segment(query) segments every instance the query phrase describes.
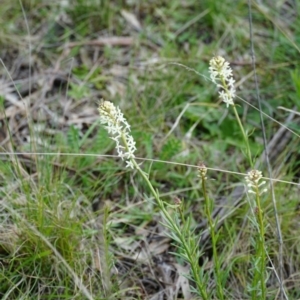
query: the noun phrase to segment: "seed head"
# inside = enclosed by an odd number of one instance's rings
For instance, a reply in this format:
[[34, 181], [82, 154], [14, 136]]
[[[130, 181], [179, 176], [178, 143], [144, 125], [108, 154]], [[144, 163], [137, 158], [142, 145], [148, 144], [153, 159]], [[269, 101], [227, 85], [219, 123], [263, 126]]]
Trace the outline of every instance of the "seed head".
[[208, 179], [206, 178], [207, 168], [204, 163], [201, 162], [198, 166], [199, 175], [197, 176], [199, 177], [203, 180], [204, 180]]

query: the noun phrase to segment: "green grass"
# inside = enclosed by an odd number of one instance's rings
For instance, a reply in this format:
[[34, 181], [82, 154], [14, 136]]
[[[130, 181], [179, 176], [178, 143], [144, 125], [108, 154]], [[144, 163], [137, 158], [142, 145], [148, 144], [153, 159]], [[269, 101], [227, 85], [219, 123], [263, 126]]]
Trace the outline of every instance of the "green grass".
[[[130, 124], [137, 147], [136, 155], [143, 171], [148, 173], [152, 186], [159, 191], [160, 198], [184, 236], [201, 255], [197, 260], [209, 299], [240, 299], [255, 299], [250, 290], [253, 285], [254, 263], [259, 264], [256, 254], [257, 234], [255, 219], [249, 206], [250, 196], [244, 195], [237, 203], [230, 196], [237, 186], [245, 184], [244, 175], [249, 169], [243, 138], [233, 112], [220, 102], [215, 85], [209, 79], [209, 61], [215, 55], [221, 55], [230, 62], [236, 82], [238, 97], [257, 107], [251, 61], [247, 4], [242, 1], [216, 1], [99, 1], [22, 1], [25, 17], [19, 1], [3, 0], [0, 13], [0, 56], [3, 62], [0, 69], [1, 124], [0, 131], [1, 153], [0, 159], [0, 298], [9, 299], [150, 299], [164, 295], [164, 299], [190, 299], [195, 287], [176, 237], [164, 225], [165, 220], [146, 183], [136, 170], [125, 169], [125, 163], [116, 156], [115, 145], [99, 121], [97, 103], [102, 97], [119, 106]], [[277, 140], [270, 156], [274, 177], [287, 182], [274, 182], [283, 239], [283, 272], [284, 287], [289, 299], [299, 299], [298, 274], [300, 269], [298, 228], [299, 218], [299, 116], [289, 119], [290, 112], [278, 106], [298, 112], [300, 107], [299, 44], [300, 35], [297, 14], [300, 4], [297, 0], [294, 7], [280, 1], [272, 1], [272, 5], [253, 4], [253, 38], [256, 54], [256, 63], [263, 112], [294, 131], [288, 138], [288, 132]], [[253, 160], [262, 156], [263, 146], [259, 112], [240, 99], [236, 99], [238, 113], [249, 138], [249, 146]], [[260, 196], [265, 228], [265, 248], [277, 271], [279, 272], [277, 232], [270, 191]], [[213, 202], [211, 227], [215, 225], [215, 255], [207, 223], [207, 208], [196, 167], [201, 161], [209, 168], [206, 181], [208, 198]], [[278, 282], [267, 258], [266, 299], [277, 299], [279, 290]], [[132, 45], [87, 45], [88, 41], [106, 37], [133, 37]], [[277, 134], [282, 126], [268, 118], [264, 118], [268, 142]], [[140, 22], [141, 30], [137, 30], [121, 15], [124, 9]], [[172, 206], [178, 197], [182, 202], [181, 213]], [[221, 267], [219, 271], [212, 268], [217, 254]], [[262, 162], [258, 167], [268, 178], [266, 165]], [[82, 46], [69, 46], [71, 42], [83, 42]], [[183, 273], [188, 277], [190, 285], [185, 283]], [[23, 102], [31, 103], [26, 109]]]

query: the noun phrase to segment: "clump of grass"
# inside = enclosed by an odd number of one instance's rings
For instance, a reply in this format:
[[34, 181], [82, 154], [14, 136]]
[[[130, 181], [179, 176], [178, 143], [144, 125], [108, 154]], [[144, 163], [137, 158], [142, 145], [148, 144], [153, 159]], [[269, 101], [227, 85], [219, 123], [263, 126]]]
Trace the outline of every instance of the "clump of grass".
[[[107, 235], [107, 223], [105, 219], [107, 212], [103, 211], [99, 216], [93, 214], [87, 201], [81, 193], [73, 191], [68, 193], [62, 177], [51, 178], [46, 174], [49, 169], [45, 166], [50, 162], [44, 159], [44, 174], [39, 174], [43, 180], [44, 186], [38, 189], [32, 179], [25, 183], [25, 179], [17, 181], [17, 185], [1, 190], [2, 198], [1, 227], [0, 250], [0, 260], [5, 267], [0, 278], [0, 293], [2, 299], [18, 299], [24, 296], [32, 298], [42, 296], [51, 299], [64, 297], [70, 299], [94, 299], [95, 295], [108, 298], [112, 291], [107, 269], [112, 267], [112, 263], [107, 246], [109, 239]], [[25, 170], [20, 171], [20, 165], [16, 164], [16, 173], [25, 175]], [[96, 262], [100, 252], [106, 261]], [[94, 264], [93, 272], [89, 271]]]

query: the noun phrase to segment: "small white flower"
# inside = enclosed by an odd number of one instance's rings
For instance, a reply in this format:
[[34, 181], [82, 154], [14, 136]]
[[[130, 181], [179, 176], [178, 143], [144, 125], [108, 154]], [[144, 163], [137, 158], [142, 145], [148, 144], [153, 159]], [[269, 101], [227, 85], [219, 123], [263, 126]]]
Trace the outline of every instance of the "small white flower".
[[219, 92], [219, 95], [222, 100], [226, 105], [227, 108], [229, 105], [233, 105], [234, 103], [231, 96], [226, 92], [222, 90], [223, 91]]
[[231, 69], [229, 64], [223, 57], [219, 56], [215, 57], [210, 60], [210, 65], [209, 69], [211, 81], [216, 84], [218, 88], [222, 89], [219, 93], [219, 95], [222, 100], [226, 104], [227, 108], [230, 105], [234, 105], [234, 100], [236, 91], [234, 85], [235, 81], [232, 76], [232, 69]]
[[134, 169], [134, 166], [131, 160], [127, 160], [126, 163], [126, 167], [128, 167]]
[[135, 168], [131, 160], [131, 159], [135, 157], [134, 153], [136, 149], [135, 142], [130, 132], [130, 126], [125, 118], [122, 113], [120, 109], [110, 102], [101, 100], [98, 109], [100, 116], [100, 124], [106, 124], [105, 128], [106, 128], [112, 140], [116, 141], [116, 149], [119, 157], [126, 160], [126, 167]]

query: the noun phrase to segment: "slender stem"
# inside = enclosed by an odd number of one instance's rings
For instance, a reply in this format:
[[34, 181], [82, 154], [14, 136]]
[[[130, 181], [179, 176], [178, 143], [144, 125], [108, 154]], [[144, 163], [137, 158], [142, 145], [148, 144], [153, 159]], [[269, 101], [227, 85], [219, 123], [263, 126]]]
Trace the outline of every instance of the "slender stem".
[[[265, 261], [266, 257], [265, 248], [265, 236], [263, 220], [262, 212], [260, 202], [260, 197], [259, 188], [257, 185], [255, 189], [256, 199], [256, 205], [258, 218], [259, 236], [257, 240], [257, 244], [256, 259], [259, 263], [259, 267], [257, 267], [255, 263], [254, 267], [255, 273], [253, 280], [253, 284], [252, 299], [257, 299], [257, 284], [259, 280], [260, 282], [261, 299], [265, 299], [266, 294], [265, 277], [265, 267], [266, 269]], [[250, 165], [252, 169], [254, 168], [249, 142], [249, 140], [237, 111], [235, 103], [234, 102], [232, 106], [237, 121], [239, 125], [245, 143], [246, 149], [246, 154]], [[221, 81], [224, 89], [228, 95], [230, 95], [229, 91], [228, 86], [224, 77], [221, 77]]]
[[224, 297], [222, 284], [220, 268], [220, 263], [218, 257], [217, 249], [216, 246], [217, 242], [217, 238], [215, 234], [215, 224], [212, 217], [211, 212], [212, 211], [211, 204], [210, 200], [207, 194], [206, 187], [206, 180], [205, 176], [201, 176], [202, 180], [201, 185], [202, 185], [202, 189], [205, 201], [205, 210], [207, 217], [210, 230], [211, 240], [212, 238], [213, 258], [215, 270], [215, 276], [217, 283], [217, 291], [218, 299], [222, 300]]
[[[265, 230], [263, 220], [263, 216], [261, 207], [260, 200], [259, 188], [257, 186], [255, 191], [256, 195], [255, 199], [256, 203], [256, 208], [257, 218], [258, 224], [259, 236], [257, 240], [258, 244], [257, 247], [256, 258], [259, 262], [259, 266], [257, 269], [255, 266], [255, 274], [256, 272], [255, 278], [259, 277], [260, 283], [260, 288], [261, 296], [260, 294], [261, 299], [266, 299], [265, 273], [265, 266], [266, 268], [265, 262], [266, 258], [265, 245]], [[252, 299], [257, 299], [257, 293], [256, 295], [257, 290], [254, 290], [252, 295]], [[256, 281], [254, 285], [256, 286]]]
[[[253, 168], [252, 156], [251, 154], [248, 137], [245, 131], [239, 116], [237, 111], [236, 108], [235, 104], [232, 105], [234, 113], [238, 123], [243, 136], [246, 147], [247, 156], [250, 164], [251, 168]], [[220, 77], [224, 89], [227, 94], [230, 95], [229, 89], [225, 79], [222, 75], [221, 78]]]
[[233, 110], [238, 123], [243, 136], [246, 147], [246, 151], [250, 166], [253, 168], [253, 165], [251, 151], [250, 149], [248, 137], [245, 131], [239, 116], [235, 105], [233, 105]]

